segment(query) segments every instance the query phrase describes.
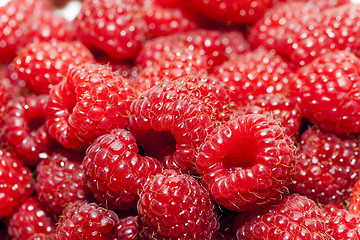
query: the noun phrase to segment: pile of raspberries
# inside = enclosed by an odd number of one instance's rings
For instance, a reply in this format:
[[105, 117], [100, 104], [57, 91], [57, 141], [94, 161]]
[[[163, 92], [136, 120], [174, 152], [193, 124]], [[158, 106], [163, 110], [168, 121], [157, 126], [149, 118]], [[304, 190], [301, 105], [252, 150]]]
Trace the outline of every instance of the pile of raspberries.
[[[0, 240], [360, 240], [360, 4], [347, 0], [72, 0], [0, 0]], [[67, 13], [70, 5], [79, 6], [72, 19]]]

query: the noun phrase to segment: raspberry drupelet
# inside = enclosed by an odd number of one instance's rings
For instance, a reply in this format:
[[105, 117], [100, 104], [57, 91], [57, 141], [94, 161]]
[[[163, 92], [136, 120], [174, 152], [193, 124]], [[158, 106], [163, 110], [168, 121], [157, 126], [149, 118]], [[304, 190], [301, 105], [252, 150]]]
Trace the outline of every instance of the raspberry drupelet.
[[295, 159], [295, 147], [292, 140], [285, 134], [283, 128], [279, 126], [275, 120], [268, 116], [257, 114], [249, 114], [240, 116], [218, 127], [208, 136], [200, 147], [196, 162], [196, 168], [204, 185], [209, 191], [215, 201], [228, 209], [235, 211], [246, 211], [267, 204], [273, 203], [281, 199], [283, 194], [288, 193], [288, 187], [292, 180], [294, 171]]

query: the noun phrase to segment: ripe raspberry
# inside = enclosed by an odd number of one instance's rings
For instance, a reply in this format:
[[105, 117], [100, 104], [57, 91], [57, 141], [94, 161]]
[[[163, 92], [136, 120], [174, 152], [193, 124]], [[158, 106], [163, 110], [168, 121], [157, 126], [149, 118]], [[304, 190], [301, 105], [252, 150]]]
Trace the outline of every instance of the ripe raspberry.
[[358, 179], [353, 187], [353, 189], [351, 191], [350, 197], [351, 200], [349, 209], [350, 211], [351, 212], [355, 214], [360, 215], [360, 180]]
[[194, 172], [194, 168], [195, 156], [198, 148], [217, 122], [222, 120], [224, 114], [229, 106], [230, 101], [226, 90], [217, 82], [210, 78], [182, 78], [175, 81], [171, 81], [163, 82], [142, 93], [132, 104], [130, 109], [131, 115], [130, 114], [129, 130], [133, 133], [136, 138], [137, 142], [147, 156], [151, 156], [156, 158], [161, 161], [164, 167], [177, 170], [184, 172]]
[[84, 158], [82, 153], [75, 152], [68, 150], [61, 150], [53, 153], [38, 164], [36, 170], [37, 175], [35, 188], [36, 188], [38, 198], [43, 205], [53, 213], [59, 215], [67, 205], [78, 200], [87, 200], [90, 192], [85, 184], [83, 169], [81, 161]]
[[289, 20], [301, 18], [305, 15], [314, 14], [320, 14], [320, 10], [312, 4], [303, 2], [295, 1], [290, 1], [282, 3], [276, 5], [272, 8], [267, 11], [264, 15], [251, 26], [248, 32], [248, 40], [253, 48], [255, 48], [262, 45], [268, 49], [272, 49], [276, 48], [275, 42], [280, 30]]
[[32, 235], [37, 234], [48, 234], [55, 233], [56, 229], [56, 223], [53, 217], [48, 213], [46, 211], [36, 197], [29, 197], [23, 202], [7, 220], [7, 227], [9, 235], [11, 236], [13, 240], [28, 240]]
[[261, 48], [254, 51], [240, 55], [236, 58], [231, 59], [225, 62], [213, 72], [215, 77], [229, 85], [231, 92], [232, 101], [239, 103], [240, 102], [247, 101], [258, 95], [268, 93], [286, 93], [290, 79], [292, 78], [293, 73], [289, 66], [289, 64], [272, 51], [268, 51]]
[[298, 153], [299, 157], [295, 170], [294, 180], [290, 190], [304, 195], [322, 204], [335, 203], [340, 204], [348, 200], [351, 190], [355, 183], [360, 177], [360, 164], [357, 160], [360, 153], [359, 149], [360, 141], [356, 138], [350, 135], [344, 136], [338, 136], [332, 133], [325, 133], [317, 129], [312, 128], [307, 130], [302, 134]]
[[322, 129], [326, 131], [332, 131], [338, 133], [360, 132], [360, 114], [358, 110], [360, 102], [359, 96], [360, 90], [360, 59], [350, 53], [342, 51], [337, 51], [326, 54], [318, 58], [311, 63], [299, 69], [296, 75], [296, 84], [292, 85], [294, 93], [300, 97], [302, 104], [303, 115], [311, 122], [317, 125]]
[[13, 62], [16, 71], [20, 78], [26, 81], [27, 87], [37, 94], [48, 94], [50, 89], [51, 89], [63, 79], [67, 72], [69, 67], [71, 67], [85, 63], [93, 63], [94, 59], [92, 54], [84, 45], [79, 42], [50, 41], [52, 42], [43, 42], [31, 44], [20, 50]]
[[97, 239], [110, 240], [115, 239], [114, 231], [116, 227], [119, 223], [119, 219], [115, 212], [106, 209], [99, 206], [95, 203], [76, 202], [69, 205], [64, 209], [63, 214], [58, 223], [56, 231], [57, 237], [58, 240], [86, 239]]
[[193, 30], [197, 27], [197, 23], [194, 21], [193, 17], [185, 13], [182, 9], [178, 8], [170, 8], [164, 7], [160, 4], [158, 0], [143, 0], [142, 6], [145, 12], [145, 19], [149, 30], [147, 35], [152, 38], [169, 35], [175, 33], [180, 32], [184, 32], [188, 31]]
[[135, 77], [139, 74], [140, 70], [137, 66], [133, 66], [135, 65], [130, 61], [119, 61], [113, 60], [106, 56], [104, 56], [96, 58], [96, 62], [99, 64], [104, 65], [111, 69], [112, 71], [121, 76], [125, 79], [129, 80], [129, 84], [133, 82]]
[[139, 150], [135, 138], [131, 133], [124, 129], [115, 129], [110, 133], [102, 136], [96, 139], [92, 145], [87, 149], [83, 164], [87, 185], [94, 193], [95, 198], [103, 203], [107, 208], [123, 210], [130, 208], [136, 208], [136, 204], [138, 196], [149, 176], [158, 173], [161, 169], [161, 165], [156, 159], [149, 157], [142, 157], [138, 154]]
[[235, 211], [246, 211], [264, 204], [272, 203], [280, 199], [288, 190], [287, 188], [292, 180], [295, 162], [295, 148], [292, 141], [284, 132], [277, 122], [271, 118], [264, 115], [256, 114], [249, 114], [240, 116], [218, 127], [209, 135], [201, 146], [196, 161], [196, 168], [201, 177], [202, 182], [209, 191], [215, 201], [228, 209]]
[[30, 169], [24, 166], [21, 161], [13, 157], [8, 156], [4, 149], [0, 149], [0, 208], [0, 218], [6, 217], [10, 215], [14, 210], [17, 205], [26, 198], [31, 195], [34, 189], [34, 184], [31, 173]]
[[205, 188], [203, 187], [194, 179], [188, 175], [178, 173], [172, 170], [164, 170], [164, 172], [156, 175], [148, 181], [140, 195], [138, 206], [138, 213], [140, 229], [140, 236], [149, 239], [215, 239], [219, 226], [215, 206]]
[[270, 116], [276, 120], [284, 129], [286, 134], [296, 140], [298, 136], [300, 127], [301, 126], [302, 116], [300, 107], [297, 101], [293, 97], [287, 96], [283, 94], [278, 93], [276, 94], [262, 94], [257, 96], [253, 99], [249, 101], [246, 105], [235, 112], [236, 115], [247, 114], [261, 114]]
[[47, 95], [38, 95], [36, 96], [18, 97], [8, 103], [4, 117], [5, 121], [5, 138], [8, 144], [8, 147], [13, 148], [23, 159], [24, 163], [30, 166], [36, 166], [41, 159], [41, 154], [47, 151], [53, 142], [47, 131], [45, 124], [45, 106]]
[[141, 48], [142, 43], [145, 39], [147, 31], [147, 25], [144, 17], [144, 13], [137, 0], [86, 0], [83, 4], [81, 10], [76, 19], [77, 27], [77, 36], [86, 46], [95, 48], [103, 51], [116, 60], [129, 59], [133, 58]]
[[84, 149], [90, 145], [96, 137], [100, 136], [109, 132], [115, 128], [124, 128], [128, 123], [130, 105], [134, 96], [134, 91], [123, 78], [119, 77], [109, 69], [103, 66], [92, 64], [84, 64], [70, 69], [66, 78], [52, 89], [49, 96], [46, 109], [47, 117], [46, 123], [50, 135], [65, 147], [73, 149]]
[[316, 203], [306, 197], [295, 194], [290, 195], [286, 195], [278, 204], [271, 207], [267, 210], [260, 210], [257, 212], [250, 213], [251, 217], [249, 221], [238, 229], [237, 234], [237, 240], [246, 240], [250, 239], [255, 240], [272, 240], [295, 239], [318, 239], [324, 240], [329, 239], [326, 230], [326, 226], [323, 219], [321, 209], [317, 207]]
[[56, 233], [51, 233], [49, 234], [35, 234], [29, 237], [28, 240], [57, 240], [56, 237]]
[[11, 63], [2, 65], [0, 67], [0, 82], [8, 88], [12, 90], [7, 92], [14, 98], [21, 95], [30, 95], [29, 91], [26, 87], [26, 83], [24, 80], [20, 79], [18, 75], [15, 70], [14, 66], [11, 61]]
[[138, 221], [138, 217], [136, 216], [130, 216], [119, 220], [119, 224], [116, 229], [115, 232], [117, 239], [128, 240], [134, 240], [138, 239], [139, 229]]
[[1, 4], [0, 9], [0, 14], [1, 18], [0, 25], [0, 62], [3, 63], [10, 60], [15, 56], [17, 48], [20, 46], [24, 36], [24, 25], [29, 19], [32, 15], [39, 15], [45, 10], [49, 9], [49, 7], [45, 0], [10, 0], [5, 5]]

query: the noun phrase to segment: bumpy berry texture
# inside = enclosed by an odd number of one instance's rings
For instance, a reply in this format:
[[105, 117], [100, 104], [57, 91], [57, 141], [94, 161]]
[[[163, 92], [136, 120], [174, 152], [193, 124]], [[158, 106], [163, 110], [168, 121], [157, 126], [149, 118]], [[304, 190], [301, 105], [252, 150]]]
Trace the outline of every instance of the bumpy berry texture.
[[217, 215], [214, 204], [206, 189], [202, 186], [193, 178], [188, 175], [178, 173], [172, 170], [166, 170], [162, 173], [156, 175], [147, 182], [141, 195], [138, 204], [138, 212], [140, 232], [140, 236], [150, 239], [215, 239], [219, 226]]
[[208, 136], [200, 147], [199, 153], [196, 160], [196, 168], [201, 177], [202, 182], [217, 203], [233, 211], [245, 211], [274, 202], [281, 199], [282, 195], [288, 192], [288, 188], [293, 176], [295, 161], [295, 148], [292, 140], [285, 134], [283, 129], [271, 118], [264, 115], [256, 114], [249, 114], [240, 116], [218, 127]]
[[118, 239], [127, 240], [134, 240], [138, 239], [139, 234], [139, 230], [138, 217], [136, 216], [130, 216], [119, 220], [119, 223], [115, 231], [116, 236]]
[[46, 211], [36, 197], [30, 197], [25, 200], [7, 220], [7, 227], [9, 234], [13, 240], [26, 240], [36, 234], [41, 234], [46, 235], [50, 234], [55, 233], [56, 229], [56, 222], [52, 215], [46, 212]]
[[358, 180], [355, 184], [352, 190], [351, 189], [350, 200], [350, 205], [349, 209], [352, 213], [360, 215], [360, 180]]
[[242, 107], [237, 111], [235, 111], [236, 115], [243, 114], [260, 114], [267, 115], [275, 119], [284, 129], [286, 134], [291, 137], [295, 140], [298, 137], [302, 119], [301, 109], [298, 103], [295, 98], [278, 93], [279, 94], [262, 94], [257, 96], [253, 99], [246, 103], [246, 105]]
[[83, 154], [81, 153], [75, 152], [68, 150], [58, 150], [50, 155], [39, 163], [36, 168], [36, 172], [37, 174], [35, 187], [38, 198], [43, 205], [45, 207], [53, 213], [60, 215], [63, 209], [69, 204], [79, 200], [87, 200], [90, 195], [90, 190], [86, 187], [82, 164]]
[[32, 178], [31, 171], [30, 169], [23, 165], [21, 161], [13, 157], [7, 155], [6, 150], [0, 149], [0, 208], [0, 218], [6, 217], [10, 215], [14, 210], [18, 204], [32, 194], [34, 187], [34, 182]]
[[40, 155], [48, 150], [54, 142], [47, 131], [45, 124], [45, 106], [47, 95], [40, 95], [36, 96], [19, 97], [14, 99], [7, 104], [6, 111], [4, 116], [5, 122], [5, 138], [9, 148], [14, 149], [16, 153], [22, 157], [24, 163], [31, 166], [35, 166], [40, 160]]
[[360, 114], [358, 110], [360, 102], [360, 74], [359, 70], [360, 64], [360, 59], [353, 54], [342, 51], [336, 51], [324, 55], [316, 59], [311, 63], [299, 69], [296, 74], [296, 84], [292, 84], [294, 95], [298, 95], [302, 103], [303, 116], [314, 124], [318, 125], [321, 129], [338, 133], [343, 133], [360, 132]]
[[271, 207], [267, 210], [260, 210], [250, 213], [250, 219], [242, 226], [237, 231], [237, 240], [271, 240], [294, 239], [315, 239], [324, 240], [328, 239], [327, 230], [323, 217], [323, 212], [313, 201], [301, 195], [294, 194], [292, 195], [286, 195], [278, 204]]
[[360, 178], [360, 164], [357, 160], [360, 153], [359, 148], [360, 140], [352, 136], [338, 136], [332, 133], [327, 133], [315, 128], [311, 128], [302, 133], [298, 154], [298, 162], [295, 170], [294, 181], [290, 189], [295, 192], [305, 195], [310, 198], [319, 203], [326, 204], [332, 203], [343, 204], [349, 200], [351, 191], [355, 183]]
[[153, 87], [139, 95], [132, 104], [130, 110], [131, 113], [129, 125], [129, 130], [133, 133], [136, 138], [138, 143], [146, 155], [154, 157], [161, 161], [164, 167], [185, 172], [194, 172], [194, 166], [197, 149], [216, 124], [223, 119], [225, 113], [229, 105], [229, 98], [225, 89], [216, 81], [214, 81], [210, 78], [183, 78], [176, 81], [167, 81]]
[[129, 118], [129, 111], [130, 105], [134, 97], [134, 90], [129, 86], [128, 82], [104, 66], [92, 64], [84, 64], [70, 69], [66, 78], [53, 88], [50, 92], [46, 109], [47, 116], [46, 121], [46, 125], [51, 136], [66, 148], [77, 149], [84, 149], [90, 145], [96, 137], [100, 136], [109, 132], [115, 128], [123, 128], [127, 126]]
[[137, 52], [140, 50], [142, 43], [145, 39], [147, 31], [147, 25], [144, 17], [144, 13], [140, 5], [137, 0], [85, 0], [82, 6], [81, 10], [76, 19], [77, 27], [77, 36], [86, 46], [95, 48], [103, 51], [112, 58], [119, 60], [126, 59], [130, 59], [136, 56]]
[[143, 157], [138, 154], [139, 150], [134, 136], [128, 131], [124, 129], [114, 129], [111, 133], [101, 136], [95, 140], [93, 144], [88, 147], [83, 163], [87, 185], [94, 193], [94, 197], [103, 203], [108, 208], [121, 210], [125, 210], [129, 208], [136, 208], [136, 204], [138, 196], [147, 180], [152, 175], [161, 172], [161, 165], [159, 161], [150, 157]]
[[290, 81], [292, 77], [293, 73], [288, 63], [283, 59], [272, 51], [268, 51], [261, 48], [251, 52], [239, 55], [235, 58], [226, 61], [214, 71], [214, 76], [223, 82], [229, 85], [231, 92], [232, 101], [239, 103], [246, 101], [260, 94], [271, 93], [286, 93]]
[[116, 227], [119, 223], [119, 219], [115, 212], [106, 209], [101, 207], [94, 203], [76, 202], [71, 204], [64, 209], [63, 214], [60, 218], [57, 226], [56, 233], [58, 240], [85, 239], [95, 239], [110, 240], [115, 239], [115, 234], [114, 232]]
[[13, 62], [16, 71], [20, 78], [26, 81], [27, 87], [37, 94], [48, 94], [50, 89], [52, 89], [54, 85], [58, 84], [66, 75], [68, 68], [85, 63], [94, 63], [94, 58], [90, 51], [85, 46], [79, 42], [72, 42], [56, 41], [35, 43], [31, 44], [20, 50]]

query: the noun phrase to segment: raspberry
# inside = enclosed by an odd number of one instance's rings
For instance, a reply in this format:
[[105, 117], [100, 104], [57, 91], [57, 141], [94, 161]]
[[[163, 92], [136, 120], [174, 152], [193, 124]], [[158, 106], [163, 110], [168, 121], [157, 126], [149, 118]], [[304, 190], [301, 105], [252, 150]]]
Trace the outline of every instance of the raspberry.
[[266, 210], [258, 210], [260, 211], [250, 213], [251, 217], [249, 221], [237, 230], [237, 240], [245, 240], [249, 239], [256, 240], [304, 239], [321, 239], [323, 240], [328, 239], [327, 230], [322, 216], [322, 212], [313, 201], [303, 196], [293, 194], [291, 195], [286, 195], [278, 204], [273, 206]]
[[48, 157], [43, 160], [37, 165], [36, 172], [37, 174], [35, 187], [37, 192], [38, 198], [43, 205], [53, 213], [59, 215], [67, 205], [78, 200], [88, 200], [90, 192], [85, 185], [85, 182], [82, 164], [79, 160], [83, 159], [83, 154], [66, 150], [61, 150], [53, 153]]
[[91, 53], [84, 45], [79, 42], [50, 41], [52, 42], [43, 42], [30, 44], [21, 50], [13, 62], [16, 71], [20, 78], [26, 81], [27, 87], [37, 94], [48, 94], [50, 89], [51, 89], [63, 79], [67, 72], [69, 67], [71, 67], [85, 63], [91, 63], [95, 61]]
[[135, 65], [130, 61], [119, 61], [113, 60], [105, 56], [100, 57], [96, 58], [96, 62], [99, 64], [104, 65], [111, 69], [112, 71], [121, 76], [125, 79], [129, 79], [129, 83], [133, 82], [135, 77], [139, 74], [140, 70], [137, 66], [133, 66]]
[[15, 56], [17, 48], [21, 45], [21, 42], [25, 31], [24, 26], [32, 15], [40, 15], [44, 10], [48, 10], [49, 7], [45, 0], [12, 0], [3, 5], [0, 6], [0, 16], [2, 16], [0, 23], [0, 62], [4, 63], [5, 62], [10, 60]]
[[18, 208], [7, 220], [7, 228], [10, 236], [14, 239], [22, 240], [29, 239], [32, 235], [39, 234], [48, 234], [55, 233], [56, 230], [55, 221], [50, 214], [47, 213], [41, 204], [36, 197], [28, 197]]
[[353, 187], [352, 191], [351, 189], [350, 200], [351, 200], [349, 209], [352, 213], [360, 215], [360, 180], [358, 179]]
[[47, 116], [46, 123], [50, 135], [65, 147], [73, 149], [84, 149], [92, 143], [96, 137], [100, 136], [109, 132], [115, 128], [124, 128], [128, 123], [130, 105], [134, 97], [134, 91], [123, 78], [119, 77], [109, 69], [104, 66], [91, 64], [84, 64], [69, 69], [67, 77], [50, 91], [46, 109]]
[[256, 21], [250, 28], [248, 32], [248, 40], [252, 46], [255, 48], [261, 45], [269, 49], [273, 49], [277, 47], [276, 46], [275, 42], [280, 30], [289, 20], [301, 18], [305, 15], [315, 14], [319, 14], [320, 10], [312, 4], [303, 2], [295, 1], [290, 1], [282, 3], [276, 5], [265, 13], [263, 17]]
[[219, 226], [215, 210], [215, 206], [205, 188], [203, 187], [194, 179], [188, 175], [178, 173], [172, 170], [164, 170], [164, 172], [156, 175], [148, 181], [140, 195], [138, 206], [138, 211], [140, 231], [140, 236], [149, 239], [215, 239]]
[[45, 103], [48, 95], [39, 95], [37, 96], [18, 97], [9, 102], [6, 108], [6, 112], [4, 117], [5, 121], [5, 139], [7, 140], [8, 146], [14, 149], [23, 159], [24, 163], [31, 166], [35, 166], [40, 160], [42, 153], [46, 152], [53, 143], [53, 142], [48, 133], [45, 124]]
[[0, 80], [3, 85], [10, 89], [11, 87], [11, 91], [8, 91], [7, 94], [11, 95], [12, 98], [22, 95], [30, 95], [29, 91], [26, 87], [26, 83], [24, 80], [20, 79], [18, 75], [15, 70], [14, 66], [11, 61], [11, 63], [2, 65], [0, 67]]
[[248, 102], [245, 106], [240, 108], [239, 111], [235, 111], [236, 115], [247, 114], [261, 114], [270, 116], [274, 118], [284, 129], [286, 134], [291, 137], [295, 140], [298, 136], [301, 124], [302, 116], [300, 107], [298, 103], [293, 97], [287, 96], [283, 94], [278, 93], [276, 94], [262, 94], [257, 96], [253, 99]]
[[345, 202], [349, 199], [349, 195], [353, 186], [360, 176], [360, 164], [357, 160], [359, 153], [359, 147], [360, 143], [358, 139], [350, 135], [344, 136], [338, 136], [332, 133], [325, 133], [318, 129], [311, 128], [302, 133], [298, 154], [298, 163], [295, 169], [294, 181], [291, 187], [292, 191], [305, 195], [315, 201], [323, 204], [334, 203], [340, 204]]
[[326, 131], [332, 131], [338, 133], [360, 132], [360, 115], [358, 111], [360, 101], [358, 96], [360, 91], [360, 80], [359, 75], [360, 59], [350, 53], [342, 51], [338, 51], [329, 53], [317, 58], [311, 63], [298, 70], [296, 74], [296, 83], [292, 86], [295, 94], [301, 99], [302, 105], [303, 116], [313, 123], [317, 125], [322, 129]]
[[295, 161], [295, 148], [291, 139], [286, 135], [281, 127], [272, 118], [258, 114], [250, 114], [240, 116], [214, 129], [201, 146], [196, 161], [196, 168], [201, 177], [202, 182], [217, 203], [233, 211], [246, 211], [264, 204], [268, 204], [281, 199], [282, 195], [288, 191], [288, 187], [293, 176]]
[[136, 203], [139, 195], [148, 177], [161, 171], [161, 165], [156, 159], [148, 157], [141, 157], [138, 153], [139, 150], [137, 146], [135, 137], [129, 132], [123, 129], [114, 129], [111, 133], [103, 135], [96, 139], [92, 145], [90, 145], [86, 152], [86, 156], [83, 161], [84, 170], [86, 178], [87, 184], [94, 193], [96, 199], [104, 203], [107, 208], [123, 210], [130, 208], [136, 208]]
[[0, 208], [0, 218], [7, 217], [14, 211], [15, 207], [21, 203], [21, 201], [31, 195], [34, 189], [34, 184], [31, 173], [30, 169], [24, 166], [21, 161], [13, 157], [7, 155], [6, 151], [4, 149], [0, 149]]
[[144, 13], [137, 0], [86, 0], [83, 4], [81, 10], [76, 19], [77, 27], [77, 36], [86, 46], [95, 48], [103, 51], [111, 57], [117, 60], [128, 59], [135, 57], [138, 51], [139, 51], [147, 33], [147, 25], [145, 20], [143, 17]]
[[57, 237], [58, 240], [83, 239], [97, 239], [110, 240], [115, 239], [114, 231], [116, 227], [119, 223], [119, 219], [115, 212], [106, 209], [99, 206], [95, 203], [76, 202], [69, 205], [64, 209], [63, 214], [58, 223], [56, 231]]
[[27, 239], [30, 240], [57, 240], [56, 237], [56, 233], [52, 233], [48, 234], [36, 234], [32, 235]]
[[288, 63], [272, 51], [268, 51], [261, 48], [251, 52], [242, 54], [235, 58], [226, 61], [214, 71], [214, 76], [223, 82], [229, 85], [231, 92], [231, 97], [234, 102], [240, 102], [247, 101], [257, 95], [268, 93], [286, 93], [288, 85], [293, 74], [292, 70], [290, 68]]
[[175, 81], [171, 81], [163, 82], [142, 93], [132, 104], [130, 110], [131, 114], [130, 116], [129, 129], [135, 136], [139, 145], [147, 156], [151, 156], [156, 158], [161, 161], [164, 167], [177, 170], [184, 172], [194, 172], [195, 156], [198, 148], [208, 134], [217, 122], [222, 120], [223, 115], [229, 106], [229, 98], [225, 89], [217, 82], [210, 78], [182, 78]]
[[138, 233], [139, 229], [138, 222], [138, 217], [136, 216], [130, 216], [119, 220], [119, 224], [116, 229], [115, 231], [117, 239], [128, 240], [133, 240], [138, 239]]

